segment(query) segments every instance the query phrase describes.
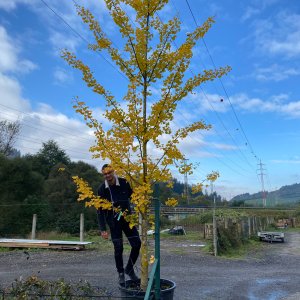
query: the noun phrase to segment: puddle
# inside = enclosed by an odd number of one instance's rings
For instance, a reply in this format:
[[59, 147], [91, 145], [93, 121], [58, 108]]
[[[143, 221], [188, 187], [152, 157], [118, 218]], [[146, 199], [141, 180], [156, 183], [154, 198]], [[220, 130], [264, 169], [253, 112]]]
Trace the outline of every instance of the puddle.
[[204, 244], [191, 244], [189, 245], [185, 244], [180, 245], [183, 247], [203, 247], [206, 245]]
[[[254, 284], [250, 289], [248, 293], [248, 299], [251, 300], [278, 300], [288, 295], [288, 292], [280, 288], [280, 285], [277, 286], [278, 283], [283, 283], [288, 281], [284, 279], [277, 279], [263, 278], [261, 279], [257, 279]], [[262, 289], [263, 290], [265, 295], [263, 297], [261, 294]], [[260, 294], [257, 297], [256, 294]]]
[[265, 285], [278, 282], [287, 282], [287, 280], [283, 279], [257, 279], [256, 282], [257, 283], [261, 285]]
[[251, 300], [279, 300], [289, 295], [288, 294], [288, 293], [284, 291], [274, 291], [262, 298], [262, 296], [256, 296], [252, 293], [249, 293], [248, 295], [248, 299]]

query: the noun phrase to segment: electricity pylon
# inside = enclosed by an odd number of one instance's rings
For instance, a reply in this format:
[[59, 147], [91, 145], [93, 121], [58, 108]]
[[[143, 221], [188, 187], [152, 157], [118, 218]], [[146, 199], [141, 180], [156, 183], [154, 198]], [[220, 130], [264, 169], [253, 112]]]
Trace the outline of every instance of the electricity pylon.
[[267, 175], [262, 172], [266, 169], [263, 169], [263, 165], [265, 164], [262, 164], [261, 159], [259, 164], [258, 164], [260, 168], [259, 169], [260, 173], [257, 175], [260, 175], [262, 187], [262, 197], [263, 207], [266, 207], [266, 194], [264, 186], [264, 175]]

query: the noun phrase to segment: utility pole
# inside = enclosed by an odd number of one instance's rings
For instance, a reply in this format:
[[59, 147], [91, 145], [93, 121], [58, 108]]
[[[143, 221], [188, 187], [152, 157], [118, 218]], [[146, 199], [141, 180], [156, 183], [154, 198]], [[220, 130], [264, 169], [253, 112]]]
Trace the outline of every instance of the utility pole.
[[262, 172], [266, 169], [263, 169], [263, 167], [264, 163], [263, 165], [260, 159], [260, 163], [257, 165], [259, 165], [259, 169], [260, 173], [257, 175], [260, 175], [262, 187], [262, 199], [264, 209], [266, 206], [266, 195], [264, 185], [264, 177], [262, 176], [267, 175]]
[[[188, 188], [188, 178], [187, 174], [188, 175], [186, 171], [184, 174], [184, 195], [187, 201], [188, 206], [189, 205], [189, 201]], [[184, 164], [186, 167], [186, 161], [187, 163], [188, 159], [184, 159]]]
[[216, 203], [215, 194], [213, 194], [213, 183], [211, 180], [211, 193], [213, 196], [213, 244], [214, 252], [214, 256], [217, 256], [217, 229], [216, 216], [215, 212], [216, 208]]

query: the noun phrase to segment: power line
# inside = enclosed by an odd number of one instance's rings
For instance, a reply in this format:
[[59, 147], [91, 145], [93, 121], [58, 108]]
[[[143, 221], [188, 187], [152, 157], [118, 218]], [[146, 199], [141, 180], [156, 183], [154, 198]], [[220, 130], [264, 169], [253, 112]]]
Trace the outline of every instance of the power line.
[[[44, 125], [40, 125], [40, 126], [48, 129], [50, 129], [45, 131], [53, 131], [56, 133], [63, 133], [67, 134], [70, 138], [76, 138], [76, 140], [80, 139], [82, 140], [91, 142], [91, 140], [83, 137], [80, 137], [69, 132], [58, 130]], [[70, 130], [70, 128], [64, 126], [56, 123], [50, 120], [47, 120], [39, 116], [39, 119], [44, 121], [48, 123], [52, 123], [55, 124], [55, 125], [65, 129]], [[32, 114], [23, 112], [19, 110], [0, 104], [0, 106], [4, 107], [8, 109], [13, 110], [18, 112], [22, 115], [27, 115], [31, 117], [32, 117]], [[35, 129], [39, 129], [39, 128], [32, 126], [32, 124], [30, 122], [27, 126], [31, 127]], [[6, 113], [2, 111], [1, 110], [0, 114], [4, 114], [9, 115], [9, 113]], [[23, 120], [22, 119], [22, 123], [28, 124], [29, 123]], [[82, 132], [83, 134], [85, 133], [83, 132]]]
[[264, 175], [266, 175], [266, 174], [262, 172], [266, 170], [264, 169], [263, 168], [264, 163], [263, 165], [260, 159], [259, 165], [258, 163], [259, 167], [258, 171], [259, 171], [261, 172], [257, 175], [260, 175], [261, 182], [262, 188], [262, 195], [263, 207], [266, 207], [266, 194], [264, 186]]
[[244, 154], [241, 150], [237, 143], [227, 128], [219, 115], [209, 100], [207, 96], [202, 87], [200, 87], [201, 90], [203, 94], [207, 100], [207, 101], [212, 108], [218, 119], [228, 134], [231, 138], [244, 159], [251, 168], [253, 167], [248, 160]]
[[[89, 43], [85, 38], [74, 29], [59, 15], [43, 0], [41, 0], [44, 4], [46, 6], [59, 18], [70, 28], [73, 32], [83, 40], [88, 43]], [[238, 149], [240, 150], [238, 146], [237, 144]], [[122, 73], [121, 74], [124, 76]]]
[[[241, 150], [237, 143], [227, 128], [219, 115], [209, 100], [206, 94], [201, 86], [200, 85], [200, 90], [201, 90], [203, 94], [205, 99], [210, 106], [217, 117], [219, 121], [232, 140], [233, 141], [242, 157], [250, 167], [251, 169], [255, 170], [255, 168], [250, 164], [248, 160], [244, 154]], [[173, 5], [178, 14], [179, 16], [180, 14], [179, 12], [173, 3], [172, 1], [172, 3]], [[174, 46], [178, 49], [178, 47], [175, 41], [173, 41]], [[194, 72], [189, 68], [189, 69], [193, 76], [195, 76]], [[221, 136], [215, 128], [216, 133], [222, 138]], [[162, 22], [161, 18], [159, 17], [158, 13], [156, 13], [161, 22]], [[206, 68], [202, 61], [202, 65], [203, 63], [205, 70]]]
[[[254, 152], [254, 151], [248, 138], [238, 117], [236, 112], [231, 102], [230, 98], [224, 85], [221, 78], [219, 78], [222, 88], [229, 102], [231, 108], [233, 112], [237, 122], [247, 142], [247, 146], [249, 146], [251, 151], [251, 152], [256, 159], [258, 159], [258, 158]], [[211, 54], [203, 37], [202, 39], [204, 45], [212, 63], [214, 67], [215, 69], [216, 67], [216, 66]], [[186, 2], [193, 19], [196, 26], [198, 27], [198, 26], [197, 22], [190, 5], [188, 0], [185, 0]]]
[[[222, 123], [228, 133], [231, 137], [235, 143], [237, 147], [243, 156], [243, 154], [240, 150], [239, 147], [236, 143], [232, 136], [231, 136], [229, 132], [225, 126], [223, 122]], [[131, 22], [134, 27], [135, 25], [131, 18], [130, 18], [125, 10], [126, 9], [123, 9], [125, 13]], [[224, 163], [227, 167], [231, 169], [235, 172], [230, 166]], [[157, 12], [156, 14], [160, 20], [161, 20]], [[206, 99], [207, 97], [203, 90], [202, 89], [204, 96], [205, 94]], [[217, 159], [223, 163], [218, 157]], [[174, 43], [177, 48], [178, 48], [175, 42]], [[247, 161], [250, 166], [251, 167], [252, 167], [249, 163], [248, 161]], [[246, 159], [247, 160], [245, 156], [244, 159]], [[241, 175], [238, 171], [237, 173], [239, 173]], [[208, 102], [210, 103], [209, 100]], [[214, 108], [213, 110], [215, 111]]]
[[[238, 175], [245, 176], [239, 172], [240, 171], [234, 170], [234, 168], [226, 163], [218, 157], [216, 156], [211, 157], [217, 160], [222, 164], [235, 173], [240, 174]], [[244, 170], [245, 172], [246, 170], [244, 169], [239, 165], [235, 162], [228, 158], [227, 159], [229, 160], [238, 167]], [[193, 140], [199, 141], [199, 138], [195, 137], [193, 137]], [[201, 146], [201, 149], [207, 149], [207, 147], [205, 146]], [[175, 123], [178, 127], [178, 124], [173, 120], [172, 122]], [[198, 133], [204, 137], [202, 133], [200, 132], [198, 132]], [[215, 152], [212, 153], [216, 154]], [[212, 152], [210, 151], [209, 151], [210, 153]]]
[[[61, 16], [51, 7], [43, 0], [40, 0], [46, 7], [56, 15], [56, 17], [60, 19], [71, 31], [86, 43], [89, 45], [91, 43], [77, 31]], [[107, 59], [100, 53], [99, 52], [95, 52], [103, 59], [120, 74], [126, 79], [128, 80], [128, 78], [118, 69]]]

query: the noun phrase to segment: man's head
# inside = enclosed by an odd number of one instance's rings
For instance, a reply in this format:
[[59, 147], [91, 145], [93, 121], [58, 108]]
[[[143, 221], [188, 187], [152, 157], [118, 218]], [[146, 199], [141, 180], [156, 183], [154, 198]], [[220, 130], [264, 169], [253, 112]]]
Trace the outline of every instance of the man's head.
[[107, 180], [109, 184], [113, 184], [115, 180], [114, 171], [114, 170], [111, 165], [107, 164], [104, 164], [102, 167], [102, 173], [104, 176], [105, 180]]

